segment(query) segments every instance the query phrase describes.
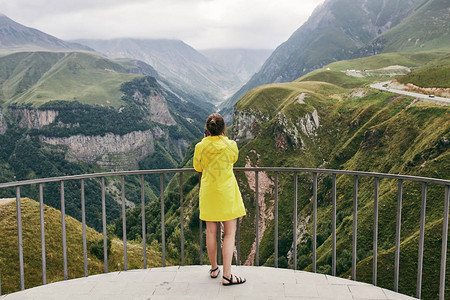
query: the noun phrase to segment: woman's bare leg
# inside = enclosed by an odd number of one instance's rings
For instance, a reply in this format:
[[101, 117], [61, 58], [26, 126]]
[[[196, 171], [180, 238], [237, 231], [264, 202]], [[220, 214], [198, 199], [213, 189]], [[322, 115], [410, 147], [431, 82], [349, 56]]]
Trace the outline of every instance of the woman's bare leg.
[[[233, 219], [235, 220], [223, 221], [224, 227], [224, 237], [222, 249], [223, 257], [223, 276], [230, 279], [231, 273], [231, 266], [232, 260], [235, 244], [235, 239], [237, 219]], [[233, 275], [233, 282], [237, 281]], [[223, 280], [223, 283], [227, 284], [227, 281]]]
[[[211, 264], [211, 269], [214, 269], [218, 267], [217, 262], [217, 243], [216, 238], [217, 226], [217, 222], [214, 222], [206, 221], [206, 240], [208, 256]], [[217, 270], [210, 275], [215, 276], [218, 274], [219, 270]]]

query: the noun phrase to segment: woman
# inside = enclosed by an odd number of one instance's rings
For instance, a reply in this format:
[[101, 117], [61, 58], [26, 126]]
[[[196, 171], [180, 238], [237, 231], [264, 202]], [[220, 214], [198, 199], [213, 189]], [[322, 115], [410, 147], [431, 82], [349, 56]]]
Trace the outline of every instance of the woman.
[[224, 226], [224, 237], [222, 249], [223, 257], [223, 278], [222, 283], [224, 286], [244, 283], [247, 279], [231, 274], [231, 264], [235, 242], [235, 238], [237, 218], [241, 217], [245, 215], [245, 208], [243, 202], [233, 171], [233, 164], [238, 160], [238, 149], [236, 143], [225, 136], [225, 124], [224, 120], [220, 114], [214, 113], [209, 116], [206, 121], [206, 130], [205, 137], [195, 146], [194, 161], [194, 167], [196, 171], [202, 172], [201, 185], [199, 195], [199, 199], [200, 219], [206, 222], [207, 231], [206, 235], [207, 249], [211, 265], [210, 274], [211, 278], [216, 278], [220, 272], [217, 262], [217, 245], [216, 240], [217, 222], [222, 222]]

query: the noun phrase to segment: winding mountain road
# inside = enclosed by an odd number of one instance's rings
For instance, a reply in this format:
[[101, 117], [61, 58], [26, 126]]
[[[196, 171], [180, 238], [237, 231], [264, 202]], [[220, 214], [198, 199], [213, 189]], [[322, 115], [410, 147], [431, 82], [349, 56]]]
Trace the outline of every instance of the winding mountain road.
[[400, 90], [384, 87], [382, 86], [390, 83], [390, 81], [385, 81], [387, 82], [383, 82], [372, 84], [371, 83], [370, 87], [381, 90], [394, 93], [406, 95], [431, 101], [443, 102], [444, 103], [450, 104], [450, 100], [449, 98], [439, 97], [436, 96], [431, 98], [429, 95], [411, 92]]

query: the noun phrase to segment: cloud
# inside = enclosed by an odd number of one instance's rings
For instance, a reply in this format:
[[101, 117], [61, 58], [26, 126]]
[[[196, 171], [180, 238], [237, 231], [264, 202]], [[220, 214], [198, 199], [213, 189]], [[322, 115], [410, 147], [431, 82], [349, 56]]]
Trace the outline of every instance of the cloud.
[[32, 27], [66, 40], [81, 38], [107, 39], [121, 37], [150, 38], [170, 38], [182, 40], [197, 49], [214, 48], [260, 48], [273, 49], [288, 38], [291, 34], [307, 20], [313, 10], [322, 0], [211, 0], [79, 0], [75, 1], [63, 0], [0, 0], [1, 11], [16, 21], [27, 26]]

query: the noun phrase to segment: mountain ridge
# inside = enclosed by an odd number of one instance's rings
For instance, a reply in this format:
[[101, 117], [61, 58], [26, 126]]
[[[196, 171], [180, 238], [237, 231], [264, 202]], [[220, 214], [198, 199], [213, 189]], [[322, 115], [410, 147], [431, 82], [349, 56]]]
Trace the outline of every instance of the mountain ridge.
[[108, 40], [82, 39], [74, 41], [87, 45], [111, 58], [118, 58], [127, 57], [141, 60], [151, 65], [156, 69], [161, 76], [171, 83], [177, 93], [183, 90], [193, 95], [206, 102], [216, 104], [220, 102], [233, 91], [238, 89], [241, 83], [237, 76], [228, 72], [218, 65], [213, 63], [189, 45], [180, 40], [162, 39], [147, 39], [119, 38]]
[[79, 50], [92, 51], [92, 49], [83, 45], [75, 43], [67, 42], [45, 33], [39, 30], [22, 25], [14, 21], [5, 15], [0, 13], [0, 50], [12, 52], [14, 51], [37, 50]]

